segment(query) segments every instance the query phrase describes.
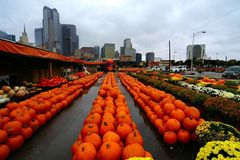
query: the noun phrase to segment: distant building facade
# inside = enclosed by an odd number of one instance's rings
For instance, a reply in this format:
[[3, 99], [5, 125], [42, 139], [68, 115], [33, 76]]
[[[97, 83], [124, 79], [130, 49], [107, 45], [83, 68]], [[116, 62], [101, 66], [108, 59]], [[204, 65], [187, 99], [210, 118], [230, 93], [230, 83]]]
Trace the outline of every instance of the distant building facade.
[[35, 32], [35, 46], [38, 47], [43, 48], [43, 28], [37, 28], [33, 31]]
[[62, 44], [61, 48], [63, 55], [68, 56], [73, 56], [75, 52], [75, 50], [79, 48], [79, 44], [78, 37], [76, 34], [76, 27], [75, 25], [67, 24], [63, 24], [61, 25], [62, 41], [61, 39]]
[[193, 57], [193, 59], [205, 59], [207, 57], [205, 53], [205, 46], [204, 44], [201, 44], [197, 45], [188, 45], [187, 48], [187, 55], [186, 53], [187, 59], [192, 59], [192, 55]]
[[82, 60], [91, 61], [95, 61], [99, 59], [98, 55], [99, 55], [97, 52], [95, 47], [82, 47], [80, 50], [80, 57]]
[[140, 53], [136, 53], [136, 62], [140, 63], [142, 60], [142, 54]]
[[95, 59], [99, 59], [100, 57], [99, 58], [100, 54], [100, 47], [98, 46], [94, 46], [95, 52], [96, 54]]
[[46, 6], [44, 6], [43, 11], [43, 45], [47, 47], [48, 50], [60, 53], [62, 53], [62, 49], [61, 44], [62, 43], [61, 38], [62, 37], [61, 32], [61, 27], [59, 18], [59, 14], [57, 10], [54, 8], [55, 9], [51, 9]]
[[114, 59], [115, 55], [115, 44], [113, 43], [105, 43], [102, 48], [101, 51], [101, 58], [110, 59]]
[[16, 39], [15, 35], [4, 33], [6, 32], [0, 31], [0, 38], [7, 39], [7, 40], [16, 41]]
[[154, 60], [154, 54], [155, 56], [154, 52], [149, 52], [147, 53], [146, 54], [146, 61], [149, 62], [153, 62]]
[[19, 43], [26, 44], [28, 45], [29, 44], [28, 39], [27, 32], [26, 34], [25, 24], [24, 27], [24, 31], [23, 31], [21, 36], [20, 37]]
[[124, 52], [120, 54], [122, 55], [131, 56], [132, 57], [131, 61], [136, 61], [136, 50], [133, 48], [132, 47], [131, 39], [130, 38], [126, 38], [124, 41], [124, 45], [123, 48], [120, 48], [121, 51], [119, 52]]

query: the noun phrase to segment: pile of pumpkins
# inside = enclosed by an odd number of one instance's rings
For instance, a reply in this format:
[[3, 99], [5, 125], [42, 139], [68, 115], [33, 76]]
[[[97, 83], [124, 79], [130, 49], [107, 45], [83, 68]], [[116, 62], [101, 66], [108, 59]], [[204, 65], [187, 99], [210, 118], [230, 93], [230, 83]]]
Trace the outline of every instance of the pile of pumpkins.
[[126, 160], [132, 157], [149, 157], [151, 160], [152, 155], [144, 149], [143, 144], [143, 139], [136, 125], [132, 120], [128, 106], [125, 97], [121, 92], [118, 86], [115, 78], [113, 73], [109, 72], [104, 79], [97, 96], [93, 103], [91, 110], [89, 114], [83, 123], [83, 126], [79, 135], [76, 141], [72, 146], [72, 160], [81, 160], [85, 159], [90, 160]]
[[163, 136], [164, 142], [170, 145], [172, 145], [178, 142], [185, 144], [192, 140], [196, 140], [195, 130], [197, 126], [204, 122], [204, 119], [200, 118], [200, 113], [198, 109], [192, 106], [188, 106], [182, 101], [177, 99], [173, 96], [150, 86], [146, 86], [142, 83], [130, 76], [124, 73], [119, 73], [118, 75], [120, 78], [122, 83], [134, 98], [134, 99], [145, 112], [147, 116], [150, 121], [158, 130], [159, 134]]
[[91, 84], [95, 83], [97, 78], [104, 73], [95, 73], [97, 74], [90, 75], [69, 84], [65, 84], [58, 88], [53, 89], [36, 95], [24, 101], [18, 102], [20, 103], [12, 102], [8, 103], [4, 108], [0, 109], [0, 160], [4, 160], [8, 157], [10, 153], [18, 149], [23, 145], [24, 141], [30, 138], [34, 132], [38, 131], [38, 128], [42, 126], [64, 108], [68, 107], [71, 102], [82, 93], [82, 89], [84, 84], [91, 83]]

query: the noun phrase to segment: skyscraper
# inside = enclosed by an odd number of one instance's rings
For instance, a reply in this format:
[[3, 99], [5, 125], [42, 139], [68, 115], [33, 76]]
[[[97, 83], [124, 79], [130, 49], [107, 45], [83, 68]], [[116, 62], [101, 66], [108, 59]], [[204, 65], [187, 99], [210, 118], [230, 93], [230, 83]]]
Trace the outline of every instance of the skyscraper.
[[98, 59], [99, 59], [100, 49], [100, 47], [98, 46], [94, 46], [95, 52], [95, 58]]
[[35, 45], [38, 47], [43, 47], [43, 28], [36, 28], [35, 31]]
[[136, 53], [136, 62], [140, 63], [142, 60], [142, 54], [140, 53]]
[[150, 52], [146, 53], [146, 60], [147, 62], [154, 61], [154, 52]]
[[66, 56], [70, 56], [74, 55], [76, 49], [78, 49], [78, 44], [79, 44], [78, 40], [78, 36], [76, 34], [76, 27], [75, 25], [67, 24], [63, 24], [61, 25], [62, 41], [62, 51], [63, 51], [62, 53]]
[[110, 59], [114, 59], [115, 55], [115, 44], [113, 43], [105, 43], [103, 47], [102, 46], [102, 51], [101, 55], [102, 53], [102, 58]]
[[131, 56], [132, 58], [131, 62], [132, 61], [136, 61], [136, 50], [133, 48], [132, 47], [131, 39], [130, 38], [126, 38], [124, 41], [124, 48], [121, 47], [120, 50], [120, 52], [123, 52], [120, 54], [127, 56]]
[[29, 44], [28, 39], [27, 32], [26, 34], [25, 24], [24, 27], [24, 31], [22, 32], [22, 36], [20, 36], [20, 38], [19, 43], [28, 44]]
[[54, 8], [55, 9], [51, 9], [46, 6], [44, 6], [43, 11], [43, 45], [45, 45], [46, 46], [48, 50], [52, 51], [56, 51], [57, 52], [62, 53], [61, 46], [61, 33], [60, 29], [61, 29], [59, 18], [59, 15], [58, 11]]

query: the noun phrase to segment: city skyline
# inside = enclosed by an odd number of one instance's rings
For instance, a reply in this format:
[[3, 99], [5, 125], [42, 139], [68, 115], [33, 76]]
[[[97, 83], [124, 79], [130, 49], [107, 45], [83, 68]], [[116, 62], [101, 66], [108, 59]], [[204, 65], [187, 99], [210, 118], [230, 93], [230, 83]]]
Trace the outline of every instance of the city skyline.
[[[88, 0], [65, 2], [53, 2], [49, 0], [45, 1], [44, 3], [30, 0], [22, 1], [4, 1], [0, 2], [0, 12], [2, 16], [0, 20], [0, 30], [16, 35], [17, 41], [22, 32], [22, 27], [25, 22], [30, 43], [34, 41], [34, 29], [42, 25], [42, 9], [44, 5], [57, 9], [61, 17], [61, 22], [68, 24], [75, 24], [77, 28], [77, 35], [79, 35], [79, 47], [96, 45], [101, 46], [105, 43], [115, 43], [118, 51], [123, 41], [127, 37], [131, 38], [134, 48], [139, 52], [143, 54], [143, 60], [147, 52], [154, 52], [157, 57], [168, 58], [168, 40], [171, 40], [172, 53], [175, 53], [175, 59], [186, 59], [186, 46], [192, 44], [192, 34], [201, 31], [206, 31], [206, 34], [200, 34], [195, 37], [195, 44], [206, 44], [206, 54], [214, 60], [217, 52], [218, 54], [218, 59], [225, 59], [226, 55], [230, 59], [240, 59], [240, 41], [239, 34], [240, 22], [237, 20], [240, 15], [239, 9], [240, 2], [236, 0], [231, 1], [223, 0], [218, 1], [214, 0], [210, 2], [205, 0], [187, 1], [184, 3], [172, 0], [168, 2], [145, 1], [139, 2], [134, 0], [129, 2], [125, 1], [86, 1]], [[15, 13], [9, 12], [14, 9]], [[25, 8], [28, 6], [33, 6], [30, 8]], [[34, 12], [34, 16], [27, 16], [33, 14]]]

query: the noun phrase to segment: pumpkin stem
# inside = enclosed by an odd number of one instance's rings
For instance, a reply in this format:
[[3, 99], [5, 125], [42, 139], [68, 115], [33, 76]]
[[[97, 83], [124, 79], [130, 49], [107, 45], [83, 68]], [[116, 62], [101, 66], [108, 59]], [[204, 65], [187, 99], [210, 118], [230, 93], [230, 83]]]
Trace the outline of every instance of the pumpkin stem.
[[135, 131], [134, 132], [134, 137], [138, 136], [137, 135]]
[[107, 126], [107, 124], [104, 120], [103, 125], [106, 126]]
[[82, 149], [83, 153], [85, 149], [83, 146]]
[[110, 146], [107, 142], [106, 147], [108, 150], [110, 147]]

